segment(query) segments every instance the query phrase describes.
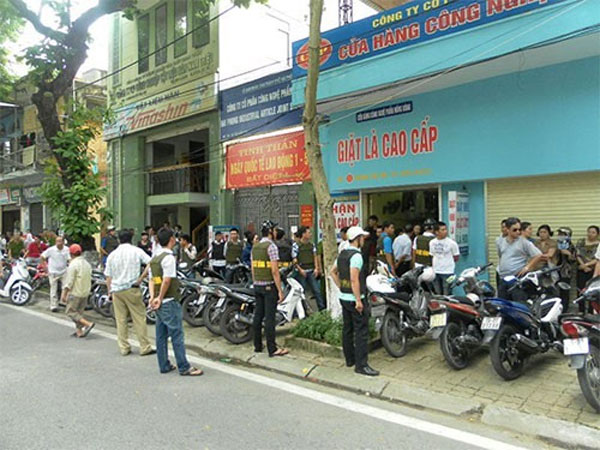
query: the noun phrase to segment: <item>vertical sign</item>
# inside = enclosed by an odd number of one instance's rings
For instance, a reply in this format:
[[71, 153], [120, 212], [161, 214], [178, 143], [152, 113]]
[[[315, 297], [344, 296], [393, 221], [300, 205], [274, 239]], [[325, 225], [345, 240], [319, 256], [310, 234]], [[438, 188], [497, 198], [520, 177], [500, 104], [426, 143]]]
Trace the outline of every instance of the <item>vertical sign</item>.
[[314, 209], [312, 205], [300, 205], [300, 224], [303, 226], [312, 228], [314, 223]]
[[465, 192], [449, 191], [448, 195], [449, 219], [449, 236], [457, 242], [461, 254], [466, 256], [469, 252], [469, 194]]

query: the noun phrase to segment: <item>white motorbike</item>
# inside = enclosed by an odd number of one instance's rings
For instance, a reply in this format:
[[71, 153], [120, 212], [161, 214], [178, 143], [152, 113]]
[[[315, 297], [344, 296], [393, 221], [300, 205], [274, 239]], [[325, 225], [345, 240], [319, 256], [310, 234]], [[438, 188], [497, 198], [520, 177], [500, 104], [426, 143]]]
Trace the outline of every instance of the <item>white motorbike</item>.
[[0, 297], [5, 298], [10, 298], [13, 304], [20, 306], [24, 305], [31, 299], [33, 289], [28, 280], [30, 279], [29, 273], [26, 262], [22, 257], [12, 262], [10, 272], [6, 268], [0, 281]]

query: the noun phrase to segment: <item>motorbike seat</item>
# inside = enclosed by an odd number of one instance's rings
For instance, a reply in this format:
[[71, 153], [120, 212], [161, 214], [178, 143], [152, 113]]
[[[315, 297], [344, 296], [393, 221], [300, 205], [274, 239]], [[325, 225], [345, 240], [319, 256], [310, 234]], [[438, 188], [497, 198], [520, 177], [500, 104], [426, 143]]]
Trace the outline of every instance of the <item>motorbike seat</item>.
[[390, 298], [395, 300], [410, 301], [410, 295], [404, 292], [395, 292], [391, 293], [379, 293], [380, 296]]
[[229, 285], [231, 286], [228, 286], [231, 291], [238, 293], [244, 294], [250, 296], [254, 296], [255, 293], [253, 288], [252, 288], [233, 286]]
[[587, 314], [584, 316], [584, 320], [586, 321], [600, 324], [600, 315], [595, 315]]
[[450, 299], [461, 304], [472, 306], [474, 305], [474, 302], [469, 298], [465, 296], [454, 296]]

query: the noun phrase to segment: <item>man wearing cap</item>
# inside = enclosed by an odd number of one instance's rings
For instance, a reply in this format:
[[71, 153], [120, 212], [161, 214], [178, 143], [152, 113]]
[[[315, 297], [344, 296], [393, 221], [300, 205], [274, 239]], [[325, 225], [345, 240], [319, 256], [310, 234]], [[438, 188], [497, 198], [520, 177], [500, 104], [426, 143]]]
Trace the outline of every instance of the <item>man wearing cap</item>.
[[58, 286], [59, 282], [64, 285], [68, 262], [70, 257], [69, 250], [64, 244], [64, 238], [59, 236], [55, 241], [55, 245], [45, 250], [41, 256], [43, 261], [48, 263], [48, 267], [50, 290], [50, 309], [53, 313], [58, 311], [58, 296], [59, 298]]
[[78, 244], [74, 244], [69, 247], [69, 252], [72, 258], [67, 269], [66, 278], [63, 288], [61, 302], [67, 303], [66, 314], [75, 324], [76, 330], [73, 336], [81, 338], [85, 338], [96, 324], [87, 320], [83, 316], [85, 307], [91, 288], [91, 281], [92, 267], [81, 255], [83, 250]]
[[347, 367], [355, 366], [355, 373], [370, 376], [376, 376], [380, 373], [368, 365], [368, 358], [369, 322], [370, 310], [366, 294], [366, 280], [368, 269], [360, 249], [369, 233], [365, 231], [360, 227], [355, 226], [348, 229], [347, 235], [350, 247], [339, 254], [337, 261], [331, 271], [332, 278], [340, 290], [340, 302], [342, 306], [343, 318], [343, 349]]
[[101, 242], [101, 246], [100, 250], [102, 255], [102, 261], [103, 265], [106, 265], [107, 258], [109, 254], [113, 252], [119, 245], [119, 241], [116, 236], [115, 226], [109, 226], [107, 230], [107, 235], [103, 238]]
[[253, 246], [251, 256], [251, 267], [255, 293], [256, 307], [253, 321], [254, 333], [254, 351], [259, 353], [263, 351], [262, 336], [263, 318], [267, 345], [267, 349], [270, 357], [288, 355], [288, 350], [281, 348], [277, 348], [275, 340], [275, 319], [277, 307], [284, 299], [278, 265], [279, 257], [277, 246], [273, 242], [276, 224], [268, 220], [262, 224], [261, 231], [262, 240]]

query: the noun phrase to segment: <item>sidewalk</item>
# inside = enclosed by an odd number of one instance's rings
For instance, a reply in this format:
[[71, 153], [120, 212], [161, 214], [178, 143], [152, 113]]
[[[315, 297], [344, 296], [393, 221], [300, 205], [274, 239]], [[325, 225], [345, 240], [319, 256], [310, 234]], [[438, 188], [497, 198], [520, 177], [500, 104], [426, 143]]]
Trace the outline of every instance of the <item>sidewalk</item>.
[[[342, 358], [320, 355], [307, 351], [312, 346], [289, 335], [285, 329], [278, 329], [278, 342], [289, 346], [292, 354], [281, 358], [269, 358], [266, 353], [255, 354], [250, 343], [236, 346], [228, 343], [224, 338], [215, 336], [203, 327], [191, 328], [186, 325], [186, 347], [199, 355], [228, 362], [257, 367], [318, 383], [420, 408], [425, 408], [534, 436], [571, 448], [598, 448], [600, 444], [600, 418], [586, 402], [580, 390], [575, 371], [568, 368], [567, 360], [557, 352], [534, 357], [521, 378], [511, 382], [503, 381], [492, 369], [487, 352], [476, 353], [469, 368], [455, 372], [446, 365], [437, 342], [424, 338], [410, 342], [407, 356], [397, 359], [390, 357], [384, 349], [380, 348], [370, 353], [370, 365], [381, 371], [381, 376], [373, 378], [358, 375], [346, 367]], [[47, 312], [47, 300], [40, 295], [39, 300], [26, 307]], [[99, 317], [92, 311], [87, 311], [100, 324], [107, 327], [115, 326], [113, 320]], [[149, 326], [150, 333], [154, 336], [154, 327]]]

